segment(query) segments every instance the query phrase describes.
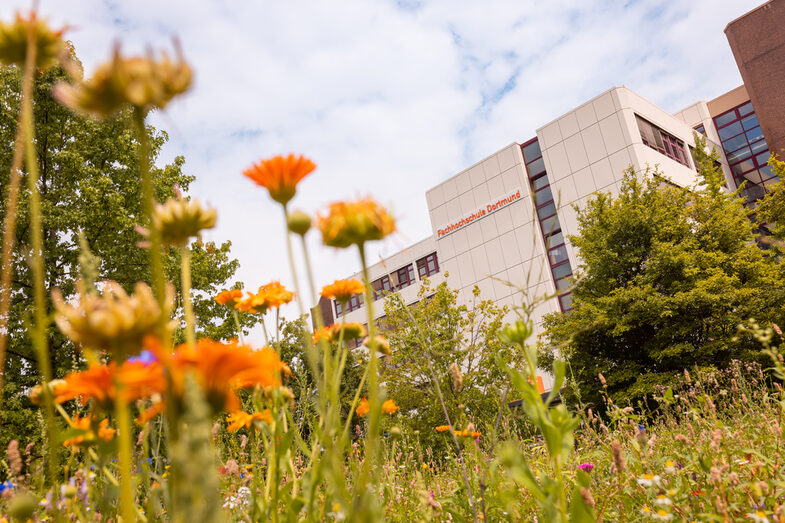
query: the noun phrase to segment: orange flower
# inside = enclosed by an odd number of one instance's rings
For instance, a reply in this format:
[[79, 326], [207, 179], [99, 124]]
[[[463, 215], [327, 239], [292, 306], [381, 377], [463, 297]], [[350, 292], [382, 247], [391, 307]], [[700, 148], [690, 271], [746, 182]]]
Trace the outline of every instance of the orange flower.
[[370, 198], [366, 198], [353, 202], [337, 202], [330, 205], [327, 217], [318, 215], [318, 227], [322, 233], [323, 243], [329, 246], [344, 248], [354, 245], [362, 245], [365, 241], [379, 240], [395, 231], [395, 222], [391, 215], [381, 206]]
[[197, 341], [194, 345], [184, 344], [178, 346], [173, 354], [169, 354], [154, 341], [150, 340], [151, 348], [166, 365], [171, 374], [175, 392], [181, 398], [185, 377], [190, 372], [203, 388], [208, 402], [215, 411], [226, 410], [230, 412], [240, 410], [240, 402], [235, 389], [259, 386], [265, 389], [281, 387], [281, 373], [286, 371], [286, 364], [281, 361], [275, 351], [268, 347], [256, 350], [235, 340], [224, 343], [204, 338]]
[[157, 416], [166, 410], [166, 405], [164, 401], [158, 401], [138, 415], [135, 420], [138, 425], [143, 425]]
[[389, 342], [383, 335], [376, 334], [372, 340], [370, 337], [366, 337], [363, 341], [363, 346], [367, 347], [369, 350], [374, 349], [383, 354], [387, 356], [391, 356], [391, 351]]
[[250, 428], [255, 420], [262, 421], [271, 424], [272, 420], [270, 409], [264, 409], [263, 411], [250, 414], [243, 411], [237, 411], [230, 414], [227, 418], [229, 424], [227, 427], [227, 432], [237, 432], [241, 427]]
[[369, 410], [369, 403], [366, 397], [362, 398], [359, 404], [356, 409], [356, 413], [358, 417], [363, 417], [368, 414]]
[[390, 414], [394, 414], [399, 408], [392, 399], [388, 399], [383, 403], [382, 407], [382, 411], [385, 413]]
[[280, 155], [266, 160], [262, 160], [244, 171], [243, 174], [258, 185], [267, 188], [272, 199], [281, 204], [286, 205], [295, 195], [297, 185], [301, 180], [315, 169], [316, 165], [306, 157], [290, 154], [285, 157]]
[[259, 313], [264, 314], [271, 308], [278, 308], [282, 305], [289, 303], [293, 299], [294, 294], [286, 289], [279, 281], [274, 281], [260, 287], [256, 295], [249, 293], [247, 298], [239, 301], [235, 304], [235, 308], [243, 312]]
[[66, 58], [65, 45], [62, 36], [66, 28], [54, 31], [43, 21], [38, 19], [36, 11], [31, 11], [27, 18], [17, 12], [15, 23], [5, 23], [0, 21], [0, 62], [7, 64], [18, 64], [21, 68], [25, 64], [27, 52], [28, 33], [30, 26], [34, 26], [36, 51], [36, 66], [45, 69], [56, 64], [58, 60]]
[[235, 302], [241, 300], [243, 296], [242, 290], [238, 289], [233, 289], [231, 290], [225, 290], [221, 292], [214, 298], [216, 302], [222, 305], [226, 305], [231, 302]]
[[314, 331], [312, 339], [314, 346], [323, 339], [331, 343], [337, 343], [341, 337], [341, 331], [343, 331], [343, 342], [354, 339], [366, 337], [366, 328], [362, 323], [356, 322], [345, 322], [342, 329], [342, 324], [333, 324], [328, 327], [322, 327]]
[[321, 292], [321, 296], [330, 299], [334, 299], [345, 304], [350, 299], [352, 295], [361, 294], [365, 293], [365, 286], [362, 281], [355, 279], [345, 279], [343, 280], [336, 280], [335, 282], [324, 287]]
[[445, 432], [451, 429], [451, 426], [449, 425], [441, 425], [435, 427], [435, 430], [439, 432]]
[[108, 426], [108, 419], [103, 419], [95, 428], [91, 415], [80, 417], [76, 416], [68, 422], [71, 428], [83, 431], [81, 434], [67, 439], [63, 442], [63, 446], [77, 446], [86, 443], [92, 443], [98, 438], [108, 442], [115, 436], [116, 430]]
[[65, 383], [55, 389], [55, 402], [60, 403], [79, 397], [83, 405], [92, 399], [100, 409], [110, 410], [117, 395], [117, 385], [121, 384], [126, 401], [132, 401], [150, 396], [157, 393], [162, 393], [166, 387], [166, 382], [162, 366], [157, 362], [148, 363], [127, 361], [118, 367], [116, 363], [112, 362], [107, 365], [93, 365], [84, 371], [70, 373], [64, 378]]

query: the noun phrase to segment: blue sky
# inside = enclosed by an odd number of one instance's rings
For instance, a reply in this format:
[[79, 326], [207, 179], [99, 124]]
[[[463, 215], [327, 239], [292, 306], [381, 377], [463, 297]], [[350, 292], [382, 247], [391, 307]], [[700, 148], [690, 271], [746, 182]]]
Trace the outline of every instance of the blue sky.
[[[399, 234], [371, 248], [372, 261], [431, 234], [424, 191], [502, 147], [534, 137], [536, 129], [613, 85], [626, 85], [661, 107], [674, 112], [700, 99], [710, 100], [742, 83], [723, 31], [728, 22], [760, 4], [763, 0], [619, 1], [390, 1], [348, 0], [343, 2], [178, 0], [82, 0], [75, 2], [40, 0], [39, 11], [54, 25], [71, 25], [68, 33], [88, 74], [109, 56], [113, 40], [119, 40], [127, 53], [142, 53], [146, 48], [172, 50], [171, 37], [177, 36], [196, 75], [193, 90], [151, 120], [171, 136], [160, 161], [184, 154], [186, 171], [198, 177], [189, 194], [218, 208], [219, 224], [206, 238], [218, 241], [230, 240], [242, 266], [237, 277], [251, 289], [276, 278], [291, 286], [279, 209], [240, 172], [260, 158], [293, 151], [310, 156], [320, 167], [303, 183], [293, 206], [313, 213], [335, 200], [372, 195], [390, 207], [398, 218]], [[319, 247], [315, 233], [310, 239], [318, 261], [315, 278], [322, 285], [359, 269], [356, 254]], [[29, 8], [29, 1], [7, 0], [0, 7], [0, 16], [7, 20], [15, 10]]]

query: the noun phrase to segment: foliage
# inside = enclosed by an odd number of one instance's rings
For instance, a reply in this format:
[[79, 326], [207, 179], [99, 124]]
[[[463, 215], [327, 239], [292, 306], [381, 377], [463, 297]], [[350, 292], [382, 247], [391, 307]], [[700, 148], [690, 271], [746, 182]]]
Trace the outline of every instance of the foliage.
[[772, 155], [769, 162], [773, 172], [780, 180], [778, 183], [768, 186], [766, 195], [763, 199], [759, 201], [755, 210], [759, 221], [766, 226], [771, 236], [769, 237], [771, 245], [781, 254], [785, 251], [785, 183], [785, 162]]
[[668, 383], [679, 371], [692, 366], [721, 367], [733, 358], [746, 359], [758, 357], [757, 351], [735, 339], [736, 326], [748, 318], [780, 321], [784, 290], [778, 262], [754, 244], [753, 227], [737, 194], [723, 191], [724, 178], [715, 163], [717, 153], [706, 154], [700, 141], [696, 150], [700, 185], [689, 191], [668, 184], [657, 171], [634, 172], [631, 167], [626, 173], [618, 197], [598, 193], [578, 215], [579, 233], [570, 239], [579, 250], [582, 263], [573, 290], [573, 312], [546, 317], [547, 342], [568, 361], [577, 388], [587, 402], [599, 403], [599, 372], [606, 377], [610, 394], [617, 403], [635, 400], [653, 392], [655, 385]]
[[[419, 431], [423, 445], [439, 447], [443, 439], [434, 434], [433, 427], [444, 424], [444, 413], [436, 392], [431, 373], [432, 368], [443, 392], [445, 406], [455, 427], [464, 427], [470, 422], [483, 429], [492, 422], [500, 407], [501, 396], [507, 382], [505, 374], [496, 364], [496, 357], [507, 363], [514, 359], [515, 354], [511, 347], [500, 340], [498, 335], [506, 308], [496, 306], [491, 300], [482, 300], [478, 287], [474, 288], [472, 306], [457, 305], [457, 291], [450, 289], [445, 281], [434, 288], [426, 279], [418, 292], [418, 302], [413, 305], [405, 304], [398, 292], [386, 296], [384, 327], [393, 353], [386, 362], [384, 378], [388, 393], [408, 415], [400, 417], [399, 422], [409, 431]], [[462, 377], [457, 382], [452, 366], [456, 367]]]
[[[136, 280], [149, 280], [146, 251], [135, 246], [142, 238], [135, 230], [142, 217], [141, 191], [136, 152], [137, 142], [130, 128], [130, 116], [127, 111], [115, 120], [101, 121], [89, 120], [73, 114], [51, 98], [52, 84], [65, 78], [63, 69], [53, 69], [39, 75], [35, 83], [34, 100], [36, 151], [39, 161], [39, 188], [42, 200], [46, 295], [58, 286], [66, 297], [74, 293], [74, 281], [83, 271], [80, 264], [80, 234], [93, 255], [91, 278], [116, 280], [130, 292]], [[35, 355], [26, 329], [32, 302], [31, 272], [29, 267], [30, 237], [27, 193], [22, 191], [17, 222], [16, 246], [13, 262], [13, 286], [8, 357], [5, 366], [1, 445], [6, 445], [14, 433], [38, 437], [38, 431], [28, 430], [36, 418], [25, 392], [39, 380]], [[216, 304], [212, 298], [221, 287], [226, 285], [238, 267], [238, 262], [230, 258], [230, 242], [220, 245], [198, 242], [193, 247], [193, 280], [196, 315], [202, 335], [219, 339], [237, 336], [230, 310]], [[20, 70], [13, 67], [0, 67], [0, 141], [13, 144], [19, 105]], [[70, 370], [81, 365], [81, 358], [67, 339], [55, 329], [48, 329], [48, 341], [55, 378], [61, 377]], [[170, 164], [152, 171], [158, 199], [172, 197], [174, 184], [186, 190], [194, 178], [183, 172], [184, 158], [178, 157]], [[0, 153], [0, 187], [7, 187], [13, 149], [6, 147]], [[179, 282], [179, 253], [172, 249], [166, 259], [167, 274], [172, 281]], [[167, 138], [166, 133], [147, 127], [154, 160]], [[256, 318], [241, 314], [241, 322], [247, 327], [255, 324]], [[5, 217], [6, 194], [4, 189], [0, 205], [0, 220]]]

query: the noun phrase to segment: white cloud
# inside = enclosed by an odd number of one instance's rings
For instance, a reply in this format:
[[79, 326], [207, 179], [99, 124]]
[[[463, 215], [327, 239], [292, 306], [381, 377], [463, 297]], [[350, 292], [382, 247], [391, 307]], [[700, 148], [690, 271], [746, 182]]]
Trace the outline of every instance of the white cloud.
[[[151, 120], [171, 134], [162, 161], [184, 153], [188, 172], [198, 177], [190, 193], [219, 208], [219, 227], [208, 235], [211, 240], [230, 239], [242, 266], [237, 276], [252, 288], [275, 278], [291, 286], [279, 208], [239, 173], [257, 159], [288, 151], [306, 153], [320, 168], [303, 183], [293, 206], [314, 212], [333, 200], [370, 194], [392, 207], [399, 218], [399, 237], [372, 248], [374, 260], [380, 251], [390, 253], [431, 233], [424, 194], [431, 186], [511, 142], [533, 138], [536, 129], [612, 85], [624, 84], [672, 112], [699, 99], [710, 99], [742, 83], [723, 32], [726, 23], [756, 6], [761, 0], [697, 0], [687, 3], [586, 1], [520, 2], [515, 0], [458, 3], [447, 0], [415, 2], [244, 2], [241, 9], [220, 1], [91, 0], [60, 2], [42, 0], [40, 10], [54, 25], [73, 24], [69, 33], [88, 72], [109, 55], [112, 40], [120, 39], [127, 52], [143, 52], [148, 47], [171, 50], [171, 37], [176, 33], [197, 76], [191, 93]], [[355, 271], [360, 267], [355, 254], [320, 248], [316, 237], [311, 238], [317, 286]], [[28, 7], [29, 1], [11, 0], [0, 7], [0, 16], [7, 19], [15, 9]]]

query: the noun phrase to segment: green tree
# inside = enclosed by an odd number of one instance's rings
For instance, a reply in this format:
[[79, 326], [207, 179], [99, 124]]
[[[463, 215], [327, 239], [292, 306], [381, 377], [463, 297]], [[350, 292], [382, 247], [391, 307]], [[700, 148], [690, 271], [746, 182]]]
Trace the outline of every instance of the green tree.
[[600, 193], [578, 212], [579, 233], [569, 238], [578, 249], [582, 261], [573, 290], [573, 310], [566, 314], [552, 314], [545, 318], [546, 338], [552, 356], [564, 357], [570, 365], [575, 384], [587, 401], [600, 403], [598, 373], [605, 375], [611, 396], [618, 402], [637, 399], [654, 391], [656, 385], [667, 385], [679, 371], [695, 366], [722, 367], [732, 358], [743, 359], [757, 357], [755, 345], [737, 337], [737, 326], [750, 317], [769, 322], [782, 316], [783, 285], [778, 265], [771, 255], [755, 246], [753, 228], [738, 192], [724, 191], [725, 178], [716, 163], [716, 152], [704, 153], [705, 144], [699, 138], [695, 155], [699, 170], [699, 185], [690, 190], [672, 186], [656, 171], [635, 172], [631, 167], [626, 173], [618, 197]]
[[447, 440], [433, 428], [447, 423], [433, 377], [438, 381], [447, 412], [456, 429], [464, 429], [468, 423], [473, 423], [479, 431], [486, 431], [498, 413], [502, 394], [508, 383], [506, 375], [496, 362], [497, 357], [509, 364], [513, 358], [513, 348], [499, 339], [499, 332], [507, 307], [498, 307], [490, 300], [481, 300], [479, 289], [475, 286], [471, 306], [457, 305], [457, 291], [451, 290], [445, 281], [434, 288], [426, 279], [418, 292], [418, 302], [412, 306], [404, 303], [399, 292], [386, 296], [384, 327], [393, 353], [384, 364], [383, 378], [388, 394], [400, 407], [398, 423], [412, 431], [419, 430], [422, 444], [441, 448]]
[[773, 172], [780, 180], [778, 183], [767, 186], [767, 192], [765, 196], [759, 203], [756, 209], [758, 219], [762, 224], [763, 222], [771, 235], [763, 241], [768, 241], [779, 253], [785, 253], [785, 181], [785, 163], [773, 156], [768, 160]]
[[[74, 293], [74, 283], [80, 276], [80, 234], [95, 255], [91, 263], [95, 278], [116, 280], [130, 292], [137, 280], [148, 280], [148, 255], [135, 244], [142, 239], [135, 230], [143, 215], [135, 142], [128, 112], [106, 122], [79, 118], [52, 99], [51, 88], [56, 81], [65, 79], [64, 70], [56, 69], [39, 76], [35, 81], [34, 96], [36, 151], [39, 161], [47, 295], [57, 286], [66, 297]], [[30, 250], [28, 203], [26, 191], [20, 193], [12, 280], [12, 302], [9, 321], [9, 342], [4, 371], [6, 377], [2, 400], [3, 409], [0, 448], [4, 448], [11, 436], [39, 434], [37, 415], [26, 396], [27, 390], [39, 381], [35, 356], [26, 328], [32, 312], [31, 276], [27, 258]], [[216, 338], [237, 336], [230, 309], [219, 306], [211, 298], [223, 287], [229, 284], [239, 264], [230, 258], [230, 242], [219, 245], [197, 242], [193, 246], [193, 285], [197, 318], [201, 334]], [[20, 71], [13, 67], [2, 67], [0, 71], [0, 140], [7, 144], [13, 143], [20, 100]], [[82, 364], [80, 355], [52, 323], [47, 331], [54, 376], [61, 377], [69, 370]], [[184, 158], [178, 157], [170, 164], [152, 169], [158, 201], [174, 195], [173, 185], [186, 190], [194, 178], [183, 172]], [[0, 220], [4, 220], [12, 147], [0, 149]], [[170, 250], [165, 258], [167, 277], [179, 289], [179, 257], [176, 250]], [[153, 162], [167, 139], [166, 133], [148, 126]], [[244, 315], [241, 319], [246, 327], [255, 324], [255, 318]]]

